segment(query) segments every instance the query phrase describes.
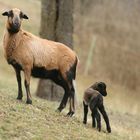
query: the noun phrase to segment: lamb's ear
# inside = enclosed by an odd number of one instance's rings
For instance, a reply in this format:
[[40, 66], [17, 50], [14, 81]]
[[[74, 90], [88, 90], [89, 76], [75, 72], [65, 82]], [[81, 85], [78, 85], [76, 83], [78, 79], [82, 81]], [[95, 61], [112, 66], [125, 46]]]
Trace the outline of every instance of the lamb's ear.
[[99, 82], [97, 86], [99, 87], [97, 88], [102, 88], [103, 87], [103, 83], [101, 82]]
[[99, 89], [100, 88], [106, 89], [106, 84], [103, 82], [99, 82], [98, 85]]
[[22, 18], [27, 19], [29, 19], [27, 15], [25, 13], [24, 15], [23, 13]]
[[8, 16], [9, 14], [9, 12], [5, 11], [7, 12], [2, 13], [3, 16]]

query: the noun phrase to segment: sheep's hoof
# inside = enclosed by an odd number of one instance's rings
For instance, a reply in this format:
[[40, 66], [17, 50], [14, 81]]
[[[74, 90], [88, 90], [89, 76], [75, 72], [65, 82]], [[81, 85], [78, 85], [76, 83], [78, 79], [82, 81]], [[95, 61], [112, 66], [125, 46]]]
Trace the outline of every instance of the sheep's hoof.
[[67, 116], [70, 117], [74, 116], [74, 113], [76, 112], [71, 111], [67, 113]]
[[28, 99], [26, 102], [26, 104], [32, 104], [32, 100]]

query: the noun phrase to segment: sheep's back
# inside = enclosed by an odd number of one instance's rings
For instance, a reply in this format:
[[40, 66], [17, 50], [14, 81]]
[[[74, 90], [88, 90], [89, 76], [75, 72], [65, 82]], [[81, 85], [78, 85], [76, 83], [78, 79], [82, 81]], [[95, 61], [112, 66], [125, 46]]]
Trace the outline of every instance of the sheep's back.
[[57, 53], [57, 52], [54, 46], [52, 46], [44, 41], [40, 39], [33, 39], [35, 40], [31, 40], [31, 42], [29, 44], [29, 48], [33, 56], [34, 61], [33, 64], [37, 67], [44, 67], [49, 70], [54, 69], [58, 69]]
[[70, 69], [74, 64], [76, 60], [76, 55], [73, 50], [72, 50], [63, 44], [61, 43], [56, 43], [56, 44], [58, 51], [58, 59], [60, 63], [57, 65], [59, 65], [59, 69], [60, 69], [62, 73], [63, 71], [62, 75], [63, 74], [69, 71]]
[[31, 42], [31, 47], [30, 47], [34, 57], [34, 64], [37, 66], [42, 66], [47, 67], [45, 68], [49, 70], [54, 69], [59, 69], [61, 72], [63, 76], [68, 70], [69, 72], [70, 67], [74, 64], [76, 56], [74, 52], [69, 48], [63, 44], [61, 43], [56, 42], [43, 39], [40, 39], [40, 38]]

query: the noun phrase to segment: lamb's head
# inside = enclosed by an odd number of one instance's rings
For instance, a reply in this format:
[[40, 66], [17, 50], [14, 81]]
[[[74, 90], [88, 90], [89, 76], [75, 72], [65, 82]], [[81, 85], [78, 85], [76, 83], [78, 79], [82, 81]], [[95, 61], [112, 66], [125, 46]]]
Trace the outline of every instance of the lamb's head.
[[3, 16], [7, 16], [8, 17], [7, 21], [7, 25], [5, 26], [7, 26], [7, 30], [11, 33], [16, 33], [20, 30], [22, 21], [24, 19], [28, 19], [27, 15], [26, 15], [20, 10], [16, 8], [13, 9], [9, 11], [4, 11], [6, 12], [2, 13]]
[[97, 82], [93, 85], [93, 89], [94, 89], [100, 92], [103, 96], [107, 96], [106, 85], [104, 82]]

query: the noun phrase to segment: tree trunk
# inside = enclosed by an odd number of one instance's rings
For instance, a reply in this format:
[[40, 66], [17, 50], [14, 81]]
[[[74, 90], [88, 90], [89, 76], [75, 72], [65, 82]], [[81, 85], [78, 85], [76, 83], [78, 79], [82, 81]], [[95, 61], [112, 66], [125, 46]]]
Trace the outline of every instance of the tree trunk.
[[[73, 0], [42, 0], [41, 19], [40, 37], [45, 38], [52, 40], [63, 43], [67, 45], [72, 48], [73, 40], [72, 33], [73, 35]], [[39, 82], [36, 95], [43, 98], [47, 98], [49, 100], [61, 100], [62, 96], [64, 92], [62, 88], [59, 86], [58, 86], [53, 82], [49, 80], [42, 80], [42, 78]]]

